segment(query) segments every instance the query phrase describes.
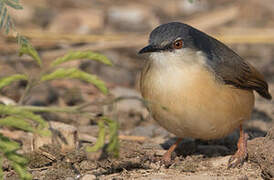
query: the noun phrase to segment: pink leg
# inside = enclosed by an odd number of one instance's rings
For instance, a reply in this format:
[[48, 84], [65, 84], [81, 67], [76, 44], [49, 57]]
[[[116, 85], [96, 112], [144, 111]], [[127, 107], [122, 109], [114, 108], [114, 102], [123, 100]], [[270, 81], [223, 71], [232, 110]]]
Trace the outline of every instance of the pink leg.
[[177, 140], [168, 150], [163, 156], [161, 160], [164, 165], [167, 166], [171, 165], [172, 161], [171, 163], [171, 155], [172, 153], [176, 148], [182, 140], [183, 139], [179, 138]]
[[237, 146], [238, 149], [236, 153], [232, 156], [231, 157], [228, 162], [228, 168], [235, 168], [236, 166], [240, 164], [241, 165], [243, 164], [247, 157], [247, 140], [248, 136], [244, 131], [242, 127], [242, 125], [240, 125], [240, 135]]

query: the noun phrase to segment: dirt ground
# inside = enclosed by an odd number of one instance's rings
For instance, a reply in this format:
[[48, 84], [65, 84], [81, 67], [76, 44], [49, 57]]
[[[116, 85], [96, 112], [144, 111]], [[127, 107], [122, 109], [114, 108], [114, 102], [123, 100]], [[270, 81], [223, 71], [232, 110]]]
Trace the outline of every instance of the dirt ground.
[[[112, 97], [130, 96], [141, 97], [136, 87], [136, 80], [145, 59], [136, 54], [144, 46], [148, 39], [149, 32], [159, 24], [171, 21], [177, 21], [186, 22], [218, 38], [224, 42], [263, 73], [269, 85], [270, 92], [274, 97], [274, 5], [272, 0], [242, 0], [238, 1], [218, 0], [193, 1], [183, 0], [135, 1], [89, 0], [60, 0], [56, 1], [48, 0], [30, 0], [22, 2], [25, 9], [19, 13], [11, 12], [18, 30], [30, 38], [43, 60], [46, 66], [55, 58], [73, 50], [90, 50], [105, 54], [113, 63], [113, 67], [108, 67], [97, 62], [87, 60], [67, 63], [62, 67], [78, 67], [85, 72], [94, 73], [105, 81]], [[175, 141], [176, 137], [159, 126], [150, 116], [145, 107], [141, 102], [131, 99], [118, 102], [110, 116], [119, 122], [120, 148], [120, 154], [118, 159], [106, 155], [106, 148], [96, 153], [87, 153], [84, 148], [96, 142], [98, 134], [97, 122], [93, 119], [70, 114], [41, 114], [47, 120], [62, 123], [77, 129], [77, 148], [64, 151], [60, 146], [51, 144], [33, 150], [27, 142], [33, 137], [27, 133], [8, 130], [14, 139], [22, 143], [23, 147], [23, 152], [29, 159], [28, 170], [33, 174], [33, 179], [55, 180], [122, 179], [149, 179], [153, 180], [172, 179], [195, 180], [221, 180], [274, 179], [274, 100], [268, 101], [256, 95], [256, 101], [251, 120], [246, 122], [245, 129], [249, 136], [248, 145], [248, 159], [242, 166], [231, 169], [227, 168], [228, 159], [235, 153], [238, 136], [238, 130], [223, 139], [208, 141], [189, 139], [184, 139], [173, 155], [173, 164], [167, 168], [160, 164], [159, 159], [164, 153]], [[91, 85], [80, 81], [72, 80], [62, 80], [47, 83], [34, 89], [31, 97], [26, 104], [30, 105], [57, 106], [64, 107], [108, 98]], [[23, 65], [29, 73], [35, 74], [41, 70], [27, 57], [17, 57], [17, 44], [4, 36], [0, 41], [0, 62], [1, 68], [0, 77], [22, 72], [19, 66]], [[5, 97], [17, 103], [27, 83], [20, 82], [1, 90], [1, 102]], [[8, 163], [4, 163], [5, 179], [14, 180], [19, 178]], [[102, 110], [94, 108], [94, 113], [100, 114]]]

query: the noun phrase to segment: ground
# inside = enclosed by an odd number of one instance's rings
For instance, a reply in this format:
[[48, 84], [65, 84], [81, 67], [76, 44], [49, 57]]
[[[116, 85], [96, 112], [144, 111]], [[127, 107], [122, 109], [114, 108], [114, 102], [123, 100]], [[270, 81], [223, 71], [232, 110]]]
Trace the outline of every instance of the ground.
[[[113, 62], [113, 66], [109, 67], [89, 60], [68, 62], [60, 67], [77, 67], [86, 72], [95, 74], [105, 81], [112, 97], [141, 97], [135, 82], [146, 58], [137, 55], [138, 51], [147, 44], [149, 32], [159, 24], [171, 21], [179, 21], [188, 23], [221, 40], [260, 71], [264, 76], [269, 85], [270, 92], [274, 97], [274, 6], [271, 0], [254, 0], [233, 2], [225, 0], [195, 1], [191, 3], [187, 0], [132, 1], [80, 0], [76, 1], [68, 0], [31, 0], [22, 2], [25, 9], [19, 13], [12, 12], [17, 29], [29, 38], [43, 59], [44, 67], [57, 57], [74, 50], [90, 50], [104, 54]], [[134, 99], [119, 101], [111, 111], [96, 106], [91, 107], [93, 112], [99, 114], [105, 113], [119, 122], [120, 148], [119, 158], [107, 156], [105, 148], [95, 153], [87, 153], [84, 147], [92, 145], [96, 142], [98, 135], [98, 128], [96, 119], [70, 114], [54, 114], [45, 113], [41, 114], [47, 121], [56, 123], [63, 127], [71, 127], [71, 132], [76, 132], [77, 137], [76, 148], [66, 150], [55, 144], [45, 145], [39, 148], [32, 148], [33, 135], [12, 129], [1, 129], [1, 132], [21, 143], [23, 147], [22, 151], [30, 160], [27, 168], [32, 174], [34, 179], [64, 179], [68, 180], [79, 179], [83, 180], [92, 179], [228, 179], [269, 179], [274, 178], [274, 100], [268, 101], [256, 95], [256, 101], [251, 120], [247, 121], [244, 127], [249, 136], [248, 143], [248, 160], [240, 167], [228, 169], [227, 164], [229, 157], [235, 153], [238, 136], [237, 130], [227, 137], [218, 140], [206, 141], [191, 139], [184, 139], [173, 155], [173, 164], [168, 168], [161, 165], [159, 159], [177, 138], [159, 126], [150, 116], [144, 105], [139, 101]], [[77, 80], [61, 80], [47, 83], [32, 90], [32, 96], [25, 104], [29, 105], [58, 106], [62, 107], [76, 105], [87, 102], [109, 99], [91, 85]], [[0, 38], [0, 64], [1, 68], [0, 77], [22, 72], [21, 65], [31, 74], [36, 74], [41, 71], [27, 56], [17, 57], [17, 43], [6, 37]], [[1, 90], [0, 102], [7, 99], [17, 103], [27, 82], [21, 81]], [[18, 179], [17, 175], [7, 162], [3, 164], [5, 179]]]

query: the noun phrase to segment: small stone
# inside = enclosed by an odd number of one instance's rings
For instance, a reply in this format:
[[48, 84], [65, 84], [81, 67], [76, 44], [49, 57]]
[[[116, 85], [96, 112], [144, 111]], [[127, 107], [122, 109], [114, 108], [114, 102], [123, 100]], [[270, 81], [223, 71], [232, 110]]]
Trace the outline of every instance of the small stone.
[[162, 156], [168, 151], [166, 150], [155, 150], [155, 155], [158, 156]]
[[33, 145], [34, 149], [38, 149], [44, 145], [51, 144], [56, 144], [61, 145], [62, 152], [63, 151], [65, 151], [77, 148], [78, 146], [78, 134], [77, 130], [74, 126], [66, 124], [59, 122], [50, 121], [49, 123], [53, 133], [53, 137], [49, 136], [45, 136], [35, 135], [33, 142]]
[[9, 105], [16, 105], [16, 102], [12, 99], [5, 96], [0, 96], [0, 104]]
[[64, 180], [76, 180], [72, 177], [68, 177]]
[[274, 177], [274, 144], [273, 137], [274, 127], [270, 128], [266, 137], [255, 138], [255, 139], [248, 141], [248, 146], [247, 144], [248, 152], [248, 159], [251, 161], [256, 163], [261, 167], [262, 171], [262, 175], [264, 178], [265, 179], [270, 179]]
[[96, 176], [92, 174], [87, 174], [83, 176], [81, 180], [95, 180], [96, 178]]
[[222, 157], [214, 159], [213, 159], [210, 161], [213, 167], [222, 167], [220, 166], [225, 165], [226, 166], [231, 156], [224, 156], [226, 157]]

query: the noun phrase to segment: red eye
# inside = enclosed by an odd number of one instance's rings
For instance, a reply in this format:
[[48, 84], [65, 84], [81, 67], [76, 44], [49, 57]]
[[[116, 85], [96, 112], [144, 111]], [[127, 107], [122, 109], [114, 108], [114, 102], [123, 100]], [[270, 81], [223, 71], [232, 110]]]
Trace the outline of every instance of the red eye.
[[176, 49], [181, 49], [183, 46], [183, 41], [182, 40], [178, 40], [173, 43], [173, 48]]

